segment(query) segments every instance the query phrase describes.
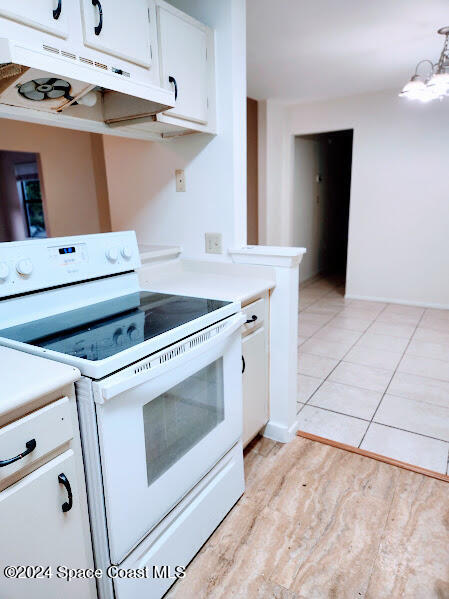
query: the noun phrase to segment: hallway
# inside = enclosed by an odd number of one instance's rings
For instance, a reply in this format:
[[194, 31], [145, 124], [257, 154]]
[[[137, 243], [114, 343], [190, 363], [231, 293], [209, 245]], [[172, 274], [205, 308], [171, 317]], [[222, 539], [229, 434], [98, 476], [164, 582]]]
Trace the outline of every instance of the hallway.
[[449, 436], [449, 311], [367, 301], [345, 299], [342, 281], [332, 277], [316, 279], [300, 287], [298, 395], [299, 430], [353, 446], [443, 474], [448, 474]]

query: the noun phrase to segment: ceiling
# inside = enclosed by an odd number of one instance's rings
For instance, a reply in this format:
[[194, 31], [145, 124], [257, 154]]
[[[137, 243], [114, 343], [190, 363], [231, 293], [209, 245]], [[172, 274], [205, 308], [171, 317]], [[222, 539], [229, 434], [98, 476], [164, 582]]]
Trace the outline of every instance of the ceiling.
[[436, 33], [437, 28], [449, 25], [449, 0], [311, 0], [247, 0], [247, 62], [248, 96], [258, 100], [272, 98], [300, 102], [347, 96], [389, 89], [400, 89], [411, 76], [418, 61], [427, 58], [435, 62], [440, 54], [444, 38]]

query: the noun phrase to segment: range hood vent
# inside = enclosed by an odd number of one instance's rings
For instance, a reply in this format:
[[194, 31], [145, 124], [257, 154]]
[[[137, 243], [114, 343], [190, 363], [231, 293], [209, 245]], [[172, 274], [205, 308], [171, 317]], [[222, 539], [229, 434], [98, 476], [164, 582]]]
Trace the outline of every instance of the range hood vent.
[[166, 111], [174, 106], [174, 92], [153, 85], [134, 81], [129, 73], [112, 65], [94, 61], [90, 59], [53, 46], [43, 45], [41, 52], [17, 46], [7, 39], [0, 38], [0, 104], [18, 108], [76, 117], [116, 127], [133, 123], [154, 121], [158, 113]]

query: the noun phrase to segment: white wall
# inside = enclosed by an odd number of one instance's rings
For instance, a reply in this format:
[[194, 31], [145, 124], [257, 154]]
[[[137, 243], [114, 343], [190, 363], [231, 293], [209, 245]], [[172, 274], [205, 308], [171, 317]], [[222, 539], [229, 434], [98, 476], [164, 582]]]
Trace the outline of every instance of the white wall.
[[[279, 224], [287, 218], [292, 221], [294, 196], [293, 189], [293, 136], [335, 130], [354, 129], [347, 281], [347, 296], [449, 307], [449, 205], [447, 183], [449, 116], [449, 100], [427, 104], [414, 103], [398, 98], [396, 90], [329, 101], [285, 107], [272, 106], [276, 120], [286, 122], [280, 140], [278, 131], [273, 135], [267, 125], [265, 139], [267, 149], [274, 142], [280, 153], [266, 163], [267, 172], [261, 176], [271, 181], [265, 214], [269, 215], [275, 208], [281, 214], [273, 224], [267, 219], [264, 225], [271, 244], [289, 245], [293, 236], [291, 228]], [[283, 191], [280, 197], [276, 189]]]
[[[204, 232], [221, 232], [223, 237], [224, 254], [220, 256], [206, 255], [212, 259], [227, 259], [226, 248], [246, 244], [246, 81], [245, 58], [245, 0], [231, 0], [224, 2], [217, 0], [173, 0], [172, 4], [216, 29], [217, 99], [219, 134], [215, 137], [207, 135], [192, 135], [170, 141], [166, 144], [105, 137], [104, 142], [112, 225], [113, 229], [135, 229], [140, 242], [182, 245], [187, 256], [204, 257]], [[185, 169], [187, 192], [175, 193], [175, 171], [178, 167]]]

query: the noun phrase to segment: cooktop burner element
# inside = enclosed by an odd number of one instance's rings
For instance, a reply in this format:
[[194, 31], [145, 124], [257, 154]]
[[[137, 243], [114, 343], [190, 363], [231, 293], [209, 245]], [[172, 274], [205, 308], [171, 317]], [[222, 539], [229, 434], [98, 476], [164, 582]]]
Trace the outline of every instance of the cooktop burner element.
[[24, 324], [0, 331], [0, 336], [61, 353], [93, 361], [102, 360], [182, 325], [215, 311], [231, 303], [216, 300], [146, 292], [140, 292], [127, 295]]

